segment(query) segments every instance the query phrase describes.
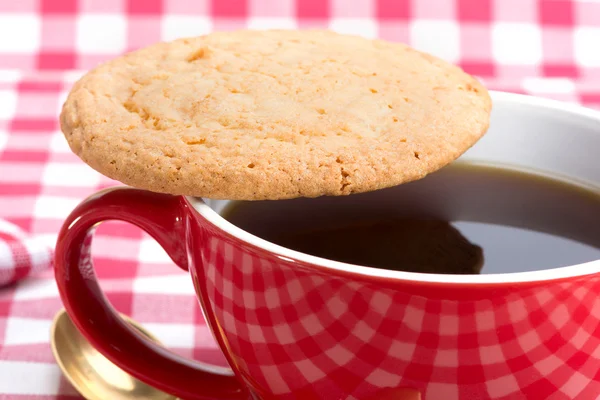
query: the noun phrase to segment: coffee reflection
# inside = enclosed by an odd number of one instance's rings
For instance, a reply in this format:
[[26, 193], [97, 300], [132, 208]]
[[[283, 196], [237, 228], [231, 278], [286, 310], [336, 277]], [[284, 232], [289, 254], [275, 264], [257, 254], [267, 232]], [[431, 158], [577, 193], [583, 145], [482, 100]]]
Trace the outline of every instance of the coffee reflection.
[[482, 248], [466, 239], [459, 230], [446, 221], [428, 220], [394, 220], [390, 221], [377, 221], [296, 232], [290, 232], [264, 237], [268, 240], [288, 248], [312, 255], [342, 262], [379, 268], [414, 272], [452, 274], [475, 274], [480, 272], [484, 261]]

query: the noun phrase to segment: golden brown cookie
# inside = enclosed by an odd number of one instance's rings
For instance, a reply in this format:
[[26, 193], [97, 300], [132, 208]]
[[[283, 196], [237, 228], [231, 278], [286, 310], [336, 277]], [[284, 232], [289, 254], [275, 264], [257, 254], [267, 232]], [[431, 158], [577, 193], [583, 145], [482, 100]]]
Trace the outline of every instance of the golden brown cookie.
[[476, 142], [487, 131], [491, 103], [488, 93], [480, 83], [457, 67], [403, 45], [322, 31], [236, 31], [159, 43], [100, 65], [75, 84], [63, 108], [61, 116], [61, 127], [72, 149], [81, 159], [103, 174], [129, 185], [154, 191], [213, 198], [240, 199], [276, 199], [357, 193], [391, 186], [421, 178], [453, 161]]

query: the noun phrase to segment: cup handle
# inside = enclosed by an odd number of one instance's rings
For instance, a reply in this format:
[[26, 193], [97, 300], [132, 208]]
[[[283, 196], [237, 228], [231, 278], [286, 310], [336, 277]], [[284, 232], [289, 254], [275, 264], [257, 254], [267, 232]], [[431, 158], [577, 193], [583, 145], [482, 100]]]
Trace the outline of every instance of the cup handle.
[[86, 199], [70, 214], [59, 233], [55, 256], [55, 275], [62, 301], [76, 326], [101, 353], [124, 370], [139, 379], [159, 389], [185, 399], [249, 399], [248, 392], [234, 376], [223, 375], [209, 371], [199, 363], [183, 358], [144, 338], [123, 321], [107, 300], [100, 288], [92, 265], [90, 249], [92, 236], [96, 225], [105, 220], [121, 220], [134, 224], [149, 233], [165, 250], [176, 264], [184, 270], [188, 270], [188, 262], [186, 245], [187, 205], [180, 197], [121, 187], [105, 190]]

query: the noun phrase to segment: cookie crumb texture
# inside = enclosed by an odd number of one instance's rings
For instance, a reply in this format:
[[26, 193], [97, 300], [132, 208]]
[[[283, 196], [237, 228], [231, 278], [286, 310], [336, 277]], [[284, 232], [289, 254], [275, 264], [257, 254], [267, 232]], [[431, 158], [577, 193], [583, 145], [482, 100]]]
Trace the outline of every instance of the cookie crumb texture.
[[374, 190], [421, 178], [451, 162], [475, 143], [487, 131], [491, 103], [488, 93], [480, 83], [457, 67], [403, 45], [322, 31], [236, 31], [159, 43], [105, 63], [90, 72], [75, 84], [61, 112], [61, 127], [73, 151], [90, 166], [107, 176], [132, 186], [159, 192], [222, 199], [256, 200], [341, 195]]

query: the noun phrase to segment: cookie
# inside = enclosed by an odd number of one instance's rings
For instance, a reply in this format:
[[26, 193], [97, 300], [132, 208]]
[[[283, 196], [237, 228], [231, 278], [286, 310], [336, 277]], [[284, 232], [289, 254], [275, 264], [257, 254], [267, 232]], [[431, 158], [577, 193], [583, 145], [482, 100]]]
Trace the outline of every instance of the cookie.
[[376, 190], [421, 178], [453, 161], [475, 143], [487, 130], [491, 105], [487, 91], [478, 81], [455, 66], [405, 45], [318, 30], [310, 31], [243, 31], [225, 32], [155, 44], [100, 65], [76, 82], [61, 112], [61, 127], [73, 152], [102, 174], [132, 186], [158, 192], [221, 199], [251, 200], [340, 195]]

